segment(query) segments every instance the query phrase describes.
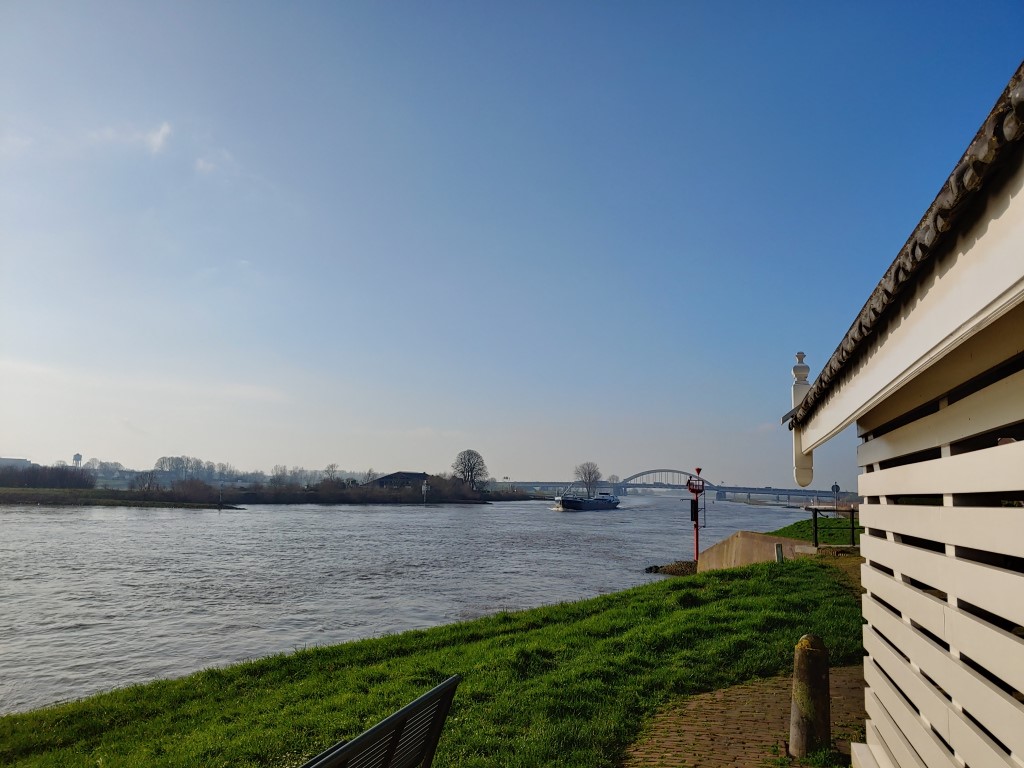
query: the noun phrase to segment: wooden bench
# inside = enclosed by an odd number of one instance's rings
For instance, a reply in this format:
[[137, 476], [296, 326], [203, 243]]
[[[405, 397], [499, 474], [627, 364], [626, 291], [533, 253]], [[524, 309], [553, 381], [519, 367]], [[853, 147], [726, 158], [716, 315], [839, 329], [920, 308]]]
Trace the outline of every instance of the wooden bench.
[[461, 679], [457, 674], [350, 741], [337, 744], [304, 764], [301, 768], [428, 768], [432, 763], [436, 748], [457, 687]]

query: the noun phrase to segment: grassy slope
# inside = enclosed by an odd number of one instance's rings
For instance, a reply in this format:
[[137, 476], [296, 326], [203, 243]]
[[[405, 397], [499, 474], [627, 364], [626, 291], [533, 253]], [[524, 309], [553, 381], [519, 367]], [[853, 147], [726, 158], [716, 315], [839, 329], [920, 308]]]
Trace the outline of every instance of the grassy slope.
[[[850, 520], [844, 519], [818, 517], [819, 544], [827, 544], [850, 545]], [[771, 534], [810, 542], [813, 540], [812, 521], [809, 519], [796, 522], [772, 532]], [[855, 540], [858, 544], [864, 528], [858, 525], [855, 531]]]
[[850, 663], [861, 657], [859, 604], [828, 567], [807, 559], [665, 580], [599, 598], [330, 647], [312, 649], [99, 695], [85, 700], [0, 719], [0, 764], [24, 766], [293, 766], [335, 742], [355, 735], [454, 672], [464, 676], [434, 766], [613, 766], [638, 732], [642, 720], [670, 695], [700, 692], [791, 669], [794, 642], [805, 632], [818, 632], [831, 650], [834, 663]]

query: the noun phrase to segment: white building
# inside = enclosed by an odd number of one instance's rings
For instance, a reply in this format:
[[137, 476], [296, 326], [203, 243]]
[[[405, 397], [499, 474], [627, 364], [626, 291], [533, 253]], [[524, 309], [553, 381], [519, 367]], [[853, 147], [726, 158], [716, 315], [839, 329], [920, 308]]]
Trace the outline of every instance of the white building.
[[19, 469], [26, 469], [32, 467], [33, 463], [27, 459], [17, 458], [8, 458], [0, 457], [0, 468], [5, 467], [11, 467]]
[[793, 433], [796, 481], [805, 487], [812, 480], [812, 451], [854, 422], [861, 440], [858, 456], [863, 535], [863, 601], [867, 722], [866, 743], [854, 746], [854, 765], [864, 768], [1024, 767], [1024, 161], [1024, 69], [1022, 65], [817, 379], [807, 384], [805, 365], [794, 368], [793, 410], [788, 416]]

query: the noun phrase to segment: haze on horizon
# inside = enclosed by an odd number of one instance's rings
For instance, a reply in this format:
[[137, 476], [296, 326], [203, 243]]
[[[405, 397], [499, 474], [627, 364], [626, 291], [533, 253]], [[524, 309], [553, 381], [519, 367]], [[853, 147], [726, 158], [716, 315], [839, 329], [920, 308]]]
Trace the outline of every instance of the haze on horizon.
[[[289, 466], [444, 472], [462, 448], [478, 449], [496, 478], [567, 479], [578, 462], [595, 460], [606, 475], [701, 465], [715, 482], [791, 487], [790, 443], [780, 419], [788, 409], [793, 353], [802, 349], [815, 376], [945, 179], [1020, 60], [1024, 7], [1011, 1], [985, 4], [986, 23], [965, 24], [961, 5], [515, 3], [497, 4], [43, 3], [14, 1], [0, 8], [0, 453], [47, 464], [81, 454], [146, 469], [160, 456], [188, 454], [250, 470]], [[815, 486], [856, 487], [853, 434], [816, 453]]]

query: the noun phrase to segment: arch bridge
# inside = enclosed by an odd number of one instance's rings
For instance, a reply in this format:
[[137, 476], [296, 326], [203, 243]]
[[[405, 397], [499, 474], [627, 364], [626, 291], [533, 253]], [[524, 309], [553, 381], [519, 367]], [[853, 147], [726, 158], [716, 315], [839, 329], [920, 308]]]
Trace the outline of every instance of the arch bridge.
[[[625, 478], [614, 484], [616, 488], [655, 488], [686, 489], [688, 480], [692, 477], [697, 477], [696, 473], [675, 469], [648, 469]], [[719, 487], [702, 476], [705, 483], [705, 489], [714, 490]]]
[[[603, 479], [598, 484], [599, 488], [612, 490], [616, 495], [625, 496], [630, 490], [651, 489], [686, 490], [689, 478], [697, 474], [683, 469], [645, 469], [613, 483]], [[831, 501], [835, 495], [829, 490], [818, 490], [807, 488], [778, 488], [772, 487], [734, 486], [713, 483], [704, 476], [705, 490], [714, 492], [715, 499], [727, 500], [731, 497], [745, 497], [748, 501], [753, 497], [764, 497], [773, 498], [777, 501], [799, 499], [813, 500], [814, 504], [824, 501]], [[556, 494], [564, 490], [572, 481], [508, 481], [507, 487], [533, 491], [548, 492]], [[841, 497], [851, 498], [856, 496], [847, 491]]]

